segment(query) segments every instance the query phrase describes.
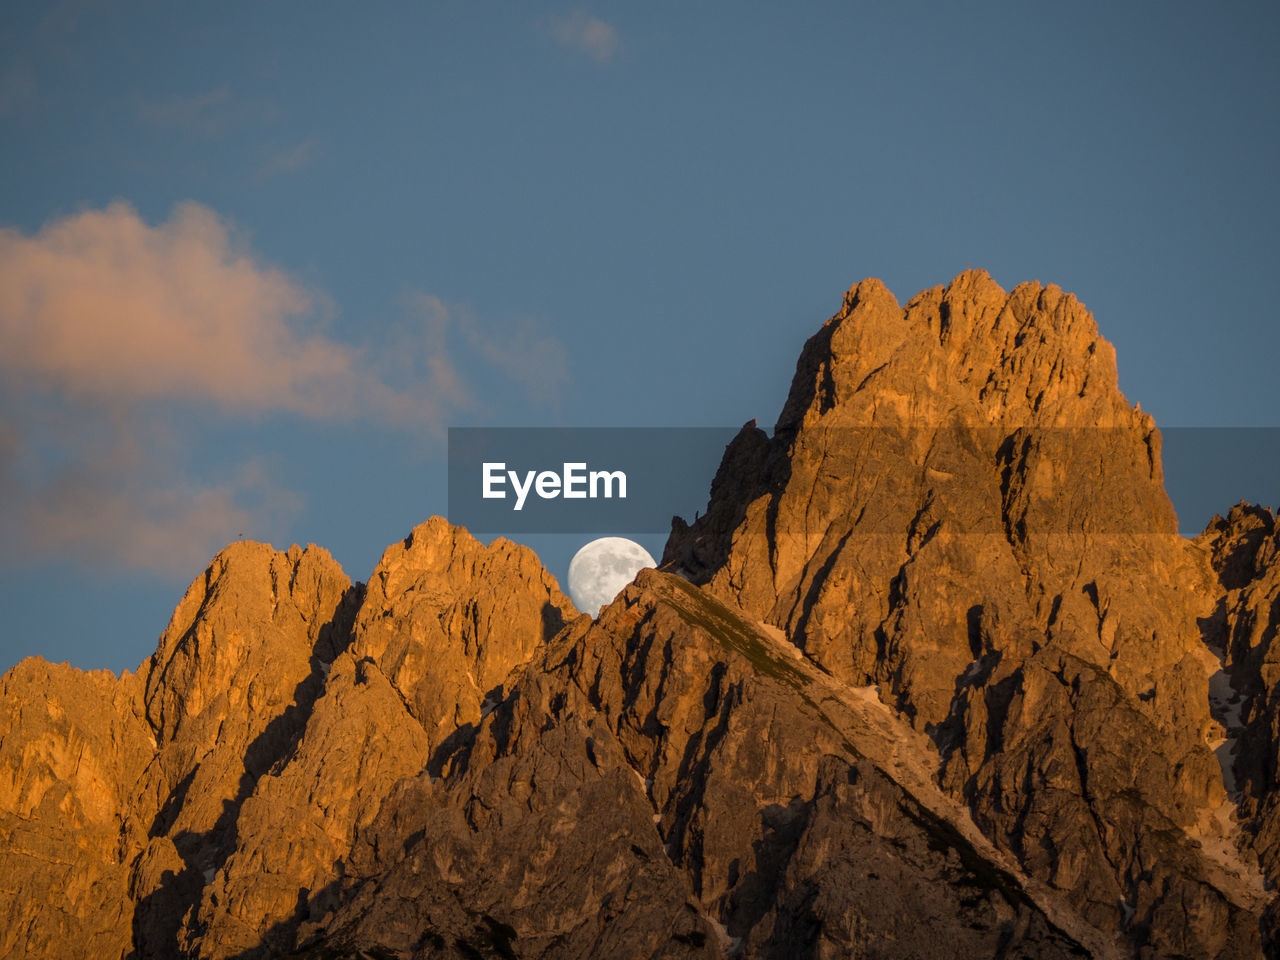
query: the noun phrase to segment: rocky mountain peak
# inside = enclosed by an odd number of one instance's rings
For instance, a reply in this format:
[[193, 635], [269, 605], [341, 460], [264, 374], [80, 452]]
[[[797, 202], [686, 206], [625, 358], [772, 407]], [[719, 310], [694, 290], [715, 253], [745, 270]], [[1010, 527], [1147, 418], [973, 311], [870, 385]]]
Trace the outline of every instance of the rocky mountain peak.
[[1276, 957], [1280, 918], [1280, 646], [1280, 534], [1272, 511], [1240, 504], [1193, 541], [1182, 539], [1162, 484], [1159, 431], [1117, 388], [1114, 353], [1079, 300], [1052, 285], [1022, 284], [1007, 294], [983, 271], [970, 271], [901, 305], [879, 280], [859, 282], [805, 346], [772, 436], [749, 422], [726, 449], [703, 516], [674, 524], [660, 570], [646, 570], [595, 618], [579, 614], [531, 550], [499, 538], [487, 544], [434, 516], [387, 549], [365, 584], [352, 583], [324, 549], [232, 543], [190, 585], [147, 663], [121, 678], [28, 659], [0, 679], [0, 956], [150, 958], [703, 958], [780, 960], [797, 956]]
[[1153, 428], [1153, 421], [1131, 408], [1118, 389], [1114, 348], [1100, 336], [1092, 316], [1074, 296], [1051, 284], [1023, 283], [1008, 294], [984, 271], [970, 269], [948, 284], [921, 292], [903, 308], [881, 281], [868, 278], [846, 292], [841, 309], [806, 343], [776, 430], [785, 433], [820, 422], [830, 413], [844, 425], [918, 427], [952, 422], [971, 427], [979, 424]]
[[500, 538], [487, 545], [438, 516], [416, 527], [403, 542], [387, 548], [370, 578], [367, 595], [356, 624], [355, 654], [373, 660], [404, 697], [412, 714], [434, 738], [441, 738], [458, 727], [479, 720], [487, 697], [495, 696], [513, 668], [524, 662], [577, 611], [531, 549]]
[[352, 584], [327, 550], [314, 545], [277, 552], [268, 544], [240, 540], [219, 551], [203, 574], [195, 579], [180, 602], [145, 670], [147, 716], [160, 738], [172, 739], [183, 725], [211, 710], [206, 721], [215, 725], [227, 717], [262, 715], [271, 704], [290, 702], [295, 684], [310, 672], [310, 660], [331, 661], [341, 645], [342, 626], [333, 626], [334, 615]]
[[[1185, 830], [1224, 834], [1211, 812], [1227, 801], [1223, 776], [1209, 746], [1217, 726], [1209, 710], [1208, 679], [1216, 667], [1199, 626], [1210, 611], [1211, 577], [1202, 554], [1176, 534], [1176, 518], [1163, 486], [1159, 434], [1151, 417], [1130, 405], [1118, 388], [1114, 353], [1079, 300], [1056, 287], [1025, 283], [1007, 294], [984, 272], [971, 271], [900, 306], [880, 281], [863, 281], [848, 291], [840, 310], [806, 344], [773, 437], [748, 426], [727, 449], [705, 514], [693, 524], [675, 523], [662, 563], [781, 631], [815, 663], [853, 685], [874, 684], [938, 749], [943, 781], [1005, 847], [1030, 858], [1037, 845], [1109, 848], [1129, 800]], [[1058, 877], [1079, 896], [1135, 903], [1150, 895], [1135, 860], [1111, 860], [1108, 868]], [[1122, 726], [1084, 720], [1095, 711], [1128, 718]], [[1065, 780], [1046, 772], [1060, 764], [1075, 772]], [[1100, 758], [1130, 755], [1122, 768]], [[1051, 782], [1055, 801], [1045, 806], [1043, 788]]]

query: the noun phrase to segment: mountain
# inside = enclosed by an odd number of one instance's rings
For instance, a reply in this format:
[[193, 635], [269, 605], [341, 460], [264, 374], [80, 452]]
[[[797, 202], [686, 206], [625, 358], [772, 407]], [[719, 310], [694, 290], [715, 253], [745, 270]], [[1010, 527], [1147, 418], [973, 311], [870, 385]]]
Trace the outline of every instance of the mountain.
[[500, 539], [487, 546], [436, 517], [387, 550], [366, 584], [352, 583], [325, 550], [239, 542], [224, 549], [187, 591], [149, 662], [120, 677], [27, 659], [0, 678], [0, 957], [566, 957], [1280, 957], [1280, 791], [1280, 534], [1271, 511], [1240, 504], [1193, 541], [1181, 537], [1162, 481], [1159, 430], [1118, 391], [1114, 353], [1081, 303], [1056, 287], [1025, 284], [1008, 293], [976, 270], [900, 305], [879, 281], [862, 281], [802, 350], [788, 398], [771, 435], [748, 423], [725, 451], [704, 515], [674, 524], [659, 571], [645, 571], [594, 619], [578, 613], [531, 551]]

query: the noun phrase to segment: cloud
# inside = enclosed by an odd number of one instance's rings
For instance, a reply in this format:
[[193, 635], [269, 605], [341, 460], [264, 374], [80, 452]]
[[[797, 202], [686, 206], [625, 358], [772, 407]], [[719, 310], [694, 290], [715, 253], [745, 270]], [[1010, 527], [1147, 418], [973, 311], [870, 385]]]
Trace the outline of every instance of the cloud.
[[411, 306], [436, 328], [456, 330], [465, 345], [479, 357], [525, 389], [530, 399], [545, 406], [554, 406], [558, 403], [561, 391], [568, 379], [568, 354], [561, 342], [544, 331], [529, 317], [521, 317], [505, 325], [481, 324], [471, 310], [464, 306], [448, 307], [435, 296], [418, 293], [411, 298]]
[[204, 138], [213, 138], [224, 132], [232, 120], [231, 92], [229, 86], [223, 85], [204, 92], [183, 96], [169, 96], [161, 98], [142, 98], [137, 103], [137, 117], [141, 122], [164, 129], [177, 131]]
[[[515, 377], [536, 398], [551, 398], [564, 376], [563, 348], [528, 324], [496, 332], [427, 294], [417, 294], [398, 329], [369, 346], [347, 343], [326, 332], [325, 317], [333, 312], [327, 298], [261, 260], [229, 225], [203, 205], [182, 204], [166, 222], [149, 226], [129, 205], [119, 203], [52, 221], [33, 235], [0, 229], [0, 545], [9, 564], [65, 558], [183, 576], [236, 534], [261, 537], [264, 528], [277, 532], [302, 507], [299, 496], [279, 486], [261, 462], [226, 465], [218, 476], [194, 476], [184, 466], [200, 437], [190, 432], [190, 412], [236, 421], [269, 415], [368, 423], [372, 428], [440, 436], [449, 417], [476, 407], [476, 395], [462, 369], [498, 368]], [[536, 360], [534, 372], [520, 370], [519, 357]]]
[[301, 497], [275, 482], [266, 463], [255, 459], [215, 470], [211, 476], [193, 476], [182, 467], [188, 452], [183, 434], [162, 410], [78, 402], [47, 393], [29, 393], [6, 383], [0, 389], [0, 569], [29, 566], [51, 561], [68, 561], [89, 569], [129, 569], [182, 580], [199, 570], [219, 547], [243, 532], [265, 538], [282, 535], [301, 509]]
[[554, 38], [564, 47], [583, 53], [599, 62], [607, 62], [612, 59], [618, 45], [618, 37], [615, 28], [606, 22], [579, 10], [567, 16], [554, 19], [551, 27]]
[[315, 138], [310, 138], [292, 146], [270, 154], [258, 170], [257, 175], [261, 180], [298, 171], [310, 163], [315, 149], [316, 142]]
[[137, 438], [126, 435], [133, 425], [124, 424], [115, 449], [79, 457], [53, 467], [38, 487], [7, 492], [0, 513], [5, 522], [0, 541], [9, 566], [70, 559], [84, 567], [125, 568], [183, 580], [202, 567], [216, 550], [234, 537], [244, 534], [262, 536], [263, 529], [281, 533], [300, 511], [303, 502], [296, 493], [278, 487], [263, 463], [251, 460], [232, 469], [229, 475], [213, 483], [181, 474], [153, 448], [131, 456]]
[[68, 404], [55, 397], [25, 395], [4, 384], [0, 406], [0, 569], [28, 566], [52, 560], [70, 560], [84, 567], [137, 569], [168, 577], [187, 577], [205, 563], [212, 552], [240, 532], [270, 525], [275, 531], [298, 510], [299, 500], [291, 493], [274, 489], [261, 465], [250, 463], [234, 468], [216, 483], [188, 477], [177, 467], [182, 451], [173, 431], [134, 410]]
[[279, 271], [259, 264], [213, 212], [196, 204], [181, 204], [168, 222], [151, 228], [126, 204], [116, 203], [101, 211], [88, 211], [48, 224], [32, 238], [10, 229], [0, 232], [0, 371], [40, 386], [95, 400], [140, 401], [161, 398], [195, 400], [231, 412], [289, 411], [314, 417], [348, 413], [362, 387], [358, 352], [299, 322], [316, 308], [317, 298]]

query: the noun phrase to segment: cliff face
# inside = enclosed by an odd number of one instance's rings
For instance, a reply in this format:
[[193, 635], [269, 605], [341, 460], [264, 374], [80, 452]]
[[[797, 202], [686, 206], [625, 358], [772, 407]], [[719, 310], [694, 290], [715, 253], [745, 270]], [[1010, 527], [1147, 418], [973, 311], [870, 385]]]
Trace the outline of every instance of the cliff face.
[[597, 957], [602, 956], [840, 956], [895, 940], [905, 955], [928, 954], [941, 939], [961, 955], [983, 955], [1016, 946], [1025, 956], [1066, 957], [1080, 948], [1047, 914], [1060, 906], [1045, 890], [1032, 891], [970, 824], [953, 826], [957, 808], [930, 783], [926, 747], [869, 693], [834, 683], [769, 630], [675, 577], [646, 570], [595, 623], [580, 617], [523, 673], [510, 696], [488, 716], [443, 781], [425, 772], [403, 783], [356, 845], [340, 908], [319, 922], [329, 944], [381, 944], [406, 956], [424, 941], [451, 956]]
[[[1079, 301], [1051, 286], [1024, 285], [1007, 294], [983, 273], [968, 273], [899, 307], [882, 284], [866, 280], [847, 293], [842, 309], [807, 343], [772, 439], [749, 425], [727, 451], [707, 514], [690, 529], [677, 523], [664, 560], [710, 590], [784, 630], [789, 640], [834, 675], [854, 684], [877, 683], [897, 709], [933, 738], [941, 758], [940, 781], [994, 840], [1029, 872], [1064, 891], [1091, 923], [1147, 944], [1159, 954], [1222, 950], [1232, 930], [1250, 928], [1261, 885], [1230, 855], [1205, 863], [1203, 849], [1230, 850], [1236, 841], [1219, 767], [1208, 745], [1222, 732], [1209, 713], [1209, 676], [1218, 669], [1201, 632], [1219, 591], [1202, 549], [1176, 535], [1176, 520], [1162, 485], [1158, 433], [1151, 418], [1130, 406], [1117, 388], [1114, 354]], [[1222, 868], [1242, 873], [1239, 884], [1216, 877]]]
[[0, 679], [0, 957], [70, 957], [72, 943], [86, 956], [123, 956], [129, 948], [133, 902], [128, 893], [128, 880], [135, 844], [130, 842], [128, 823], [133, 787], [155, 748], [144, 717], [139, 681], [131, 674], [119, 679], [106, 672], [86, 673], [33, 658], [16, 665]]
[[1008, 294], [976, 271], [900, 306], [878, 281], [861, 282], [805, 348], [773, 436], [748, 425], [726, 451], [702, 519], [675, 523], [660, 572], [646, 571], [594, 620], [578, 614], [531, 552], [500, 539], [487, 547], [436, 517], [387, 550], [366, 585], [352, 584], [326, 551], [234, 543], [191, 585], [149, 662], [120, 678], [27, 660], [0, 679], [0, 957], [513, 957], [1272, 956], [1280, 917], [1272, 888], [1280, 871], [1280, 675], [1278, 530], [1269, 511], [1238, 507], [1194, 542], [1181, 539], [1161, 480], [1159, 431], [1118, 392], [1113, 353], [1080, 303], [1056, 288], [1025, 285]]
[[[1211, 703], [1224, 730], [1215, 747], [1223, 760], [1225, 780], [1239, 808], [1249, 842], [1273, 886], [1280, 875], [1280, 697], [1280, 644], [1275, 643], [1280, 624], [1280, 537], [1275, 516], [1270, 510], [1242, 505], [1211, 522], [1196, 542], [1209, 554], [1218, 584], [1217, 602], [1205, 628], [1206, 638], [1222, 667], [1211, 679]], [[1280, 903], [1273, 898], [1264, 921], [1264, 936], [1280, 944]]]

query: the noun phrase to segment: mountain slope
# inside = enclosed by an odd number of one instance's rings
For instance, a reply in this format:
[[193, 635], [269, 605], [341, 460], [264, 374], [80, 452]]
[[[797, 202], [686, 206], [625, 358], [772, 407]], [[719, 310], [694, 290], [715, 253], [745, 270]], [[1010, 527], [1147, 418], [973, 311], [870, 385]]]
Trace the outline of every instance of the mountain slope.
[[1181, 538], [1161, 477], [1159, 431], [1117, 388], [1114, 354], [1081, 304], [1055, 287], [1026, 284], [1008, 293], [977, 271], [899, 305], [879, 281], [863, 281], [806, 345], [772, 436], [749, 423], [726, 450], [703, 517], [674, 523], [660, 571], [646, 571], [595, 619], [578, 614], [531, 551], [499, 539], [487, 546], [436, 517], [387, 550], [366, 584], [353, 584], [323, 549], [232, 543], [189, 588], [148, 663], [120, 677], [27, 660], [0, 678], [0, 870], [5, 897], [0, 957], [952, 957], [1276, 957], [1280, 861], [1277, 524], [1270, 511], [1240, 506], [1192, 542]]

